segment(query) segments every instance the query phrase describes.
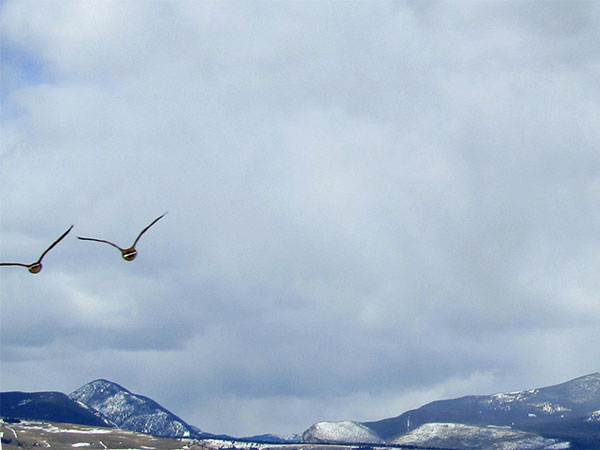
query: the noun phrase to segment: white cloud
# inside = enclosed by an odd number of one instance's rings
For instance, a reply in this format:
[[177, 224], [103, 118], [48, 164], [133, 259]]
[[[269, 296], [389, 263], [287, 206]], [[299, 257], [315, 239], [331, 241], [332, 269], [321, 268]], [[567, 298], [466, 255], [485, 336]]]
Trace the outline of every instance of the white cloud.
[[[206, 431], [238, 434], [299, 431], [318, 420], [376, 420], [436, 398], [538, 386], [549, 383], [593, 371], [587, 343], [596, 338], [591, 322], [598, 314], [597, 258], [599, 138], [597, 21], [599, 10], [595, 3], [581, 2], [567, 12], [559, 1], [522, 5], [499, 3], [329, 3], [308, 7], [299, 3], [103, 2], [14, 2], [2, 5], [3, 40], [12, 53], [9, 88], [5, 86], [0, 165], [2, 259], [34, 260], [53, 239], [74, 222], [72, 235], [49, 253], [43, 272], [34, 277], [21, 268], [1, 268], [3, 316], [23, 319], [2, 323], [3, 389], [74, 389], [95, 378], [107, 378], [155, 399]], [[110, 246], [75, 240], [78, 234], [129, 244], [146, 224], [165, 211], [170, 211], [139, 243], [137, 260], [129, 264]], [[556, 344], [581, 350], [556, 353]]]

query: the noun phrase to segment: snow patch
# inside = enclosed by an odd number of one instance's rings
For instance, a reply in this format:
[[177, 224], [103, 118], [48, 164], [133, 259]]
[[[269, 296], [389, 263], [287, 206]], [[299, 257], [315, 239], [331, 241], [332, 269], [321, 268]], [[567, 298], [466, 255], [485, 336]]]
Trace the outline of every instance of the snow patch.
[[369, 428], [359, 423], [351, 421], [342, 421], [338, 422], [320, 422], [315, 424], [302, 434], [302, 442], [332, 442], [355, 443], [380, 443], [381, 441]]
[[596, 410], [598, 411], [593, 411], [588, 419], [586, 419], [586, 422], [600, 422], [600, 410]]
[[555, 439], [546, 439], [536, 434], [513, 430], [508, 427], [481, 427], [452, 423], [427, 423], [412, 431], [403, 435], [392, 442], [394, 444], [430, 447], [446, 447], [475, 450], [511, 450], [515, 449], [532, 450], [553, 450], [566, 449], [570, 446], [568, 442], [562, 442]]
[[110, 429], [103, 428], [83, 427], [78, 427], [76, 424], [68, 428], [65, 426], [61, 426], [53, 424], [39, 422], [33, 421], [23, 421], [22, 423], [26, 425], [30, 429], [43, 431], [49, 433], [69, 433], [92, 434], [109, 434], [113, 431]]
[[541, 403], [538, 403], [531, 405], [538, 408], [544, 413], [547, 414], [553, 414], [558, 412], [562, 412], [571, 411], [571, 409], [564, 407], [560, 405], [554, 404], [550, 402], [545, 402]]
[[201, 439], [202, 446], [207, 448], [216, 450], [225, 449], [229, 449], [234, 448], [242, 450], [258, 449], [262, 450], [263, 449], [272, 448], [273, 444], [266, 443], [264, 444], [253, 442], [237, 441], [233, 440], [229, 440], [213, 439], [209, 438], [207, 439]]

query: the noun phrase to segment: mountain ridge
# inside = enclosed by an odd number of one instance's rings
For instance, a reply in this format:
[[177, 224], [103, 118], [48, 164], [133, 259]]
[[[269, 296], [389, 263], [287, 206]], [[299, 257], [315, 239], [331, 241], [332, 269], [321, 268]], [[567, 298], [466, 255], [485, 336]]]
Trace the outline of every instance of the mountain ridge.
[[389, 445], [408, 444], [424, 447], [432, 445], [450, 447], [455, 445], [438, 445], [443, 435], [448, 443], [481, 442], [484, 449], [494, 439], [498, 439], [499, 448], [504, 448], [502, 442], [518, 441], [530, 448], [565, 448], [564, 443], [568, 441], [573, 449], [600, 448], [600, 372], [594, 372], [553, 386], [487, 395], [474, 395], [434, 401], [391, 418], [368, 422], [343, 421], [339, 422], [317, 422], [300, 434], [285, 437], [269, 434], [236, 439], [230, 436], [209, 434], [187, 423], [148, 397], [134, 393], [120, 385], [105, 379], [97, 379], [81, 387], [68, 396], [58, 392], [25, 393], [21, 392], [1, 392], [0, 415], [4, 416], [106, 426], [144, 433], [160, 437], [230, 439], [249, 442], [260, 441], [286, 443], [324, 443]]
[[[573, 444], [573, 448], [600, 448], [600, 372], [595, 372], [553, 386], [519, 391], [486, 395], [474, 395], [431, 402], [395, 417], [369, 422], [353, 422], [357, 426], [364, 426], [383, 442], [387, 443], [401, 441], [401, 437], [426, 424], [457, 424], [485, 429], [487, 427], [508, 427], [513, 430], [536, 434], [546, 439], [567, 440]], [[310, 442], [339, 442], [354, 439], [355, 431], [346, 434], [331, 421], [327, 427], [324, 422], [319, 424], [320, 433], [310, 436]], [[455, 431], [465, 434], [465, 428], [458, 427]], [[437, 427], [438, 431], [446, 433], [447, 428]], [[477, 430], [482, 435], [488, 431]]]
[[435, 401], [392, 418], [363, 423], [386, 441], [393, 439], [424, 423], [441, 422], [462, 423], [468, 425], [486, 425], [509, 426], [526, 431], [544, 430], [548, 434], [547, 427], [568, 421], [585, 422], [593, 411], [600, 409], [600, 371], [552, 386], [512, 392], [487, 395], [467, 396], [452, 399]]

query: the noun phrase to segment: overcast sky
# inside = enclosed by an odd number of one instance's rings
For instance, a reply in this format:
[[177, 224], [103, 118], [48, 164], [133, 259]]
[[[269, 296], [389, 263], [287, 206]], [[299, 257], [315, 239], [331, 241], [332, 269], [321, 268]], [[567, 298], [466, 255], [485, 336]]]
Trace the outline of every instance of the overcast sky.
[[[600, 309], [600, 3], [592, 1], [439, 2], [435, 1], [65, 1], [11, 0], [1, 2], [0, 261], [32, 262], [73, 223], [73, 232], [45, 256], [43, 272], [33, 276], [23, 267], [1, 267], [1, 390], [70, 392], [99, 377], [151, 398], [203, 431], [236, 435], [301, 432], [318, 420], [376, 420], [394, 416], [433, 400], [546, 386], [600, 370]], [[137, 260], [128, 263], [109, 245], [77, 240], [76, 236], [92, 236], [130, 245], [141, 229], [165, 211], [169, 213], [140, 239]]]

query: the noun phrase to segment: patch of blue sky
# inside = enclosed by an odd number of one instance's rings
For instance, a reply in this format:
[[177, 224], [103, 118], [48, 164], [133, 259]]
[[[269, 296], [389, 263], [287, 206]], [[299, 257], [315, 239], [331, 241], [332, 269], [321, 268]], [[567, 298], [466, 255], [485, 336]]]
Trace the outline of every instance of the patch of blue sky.
[[0, 43], [0, 119], [4, 120], [19, 114], [19, 108], [11, 100], [11, 94], [16, 91], [23, 88], [53, 81], [53, 78], [42, 61], [30, 53], [22, 50], [17, 46], [3, 39]]

